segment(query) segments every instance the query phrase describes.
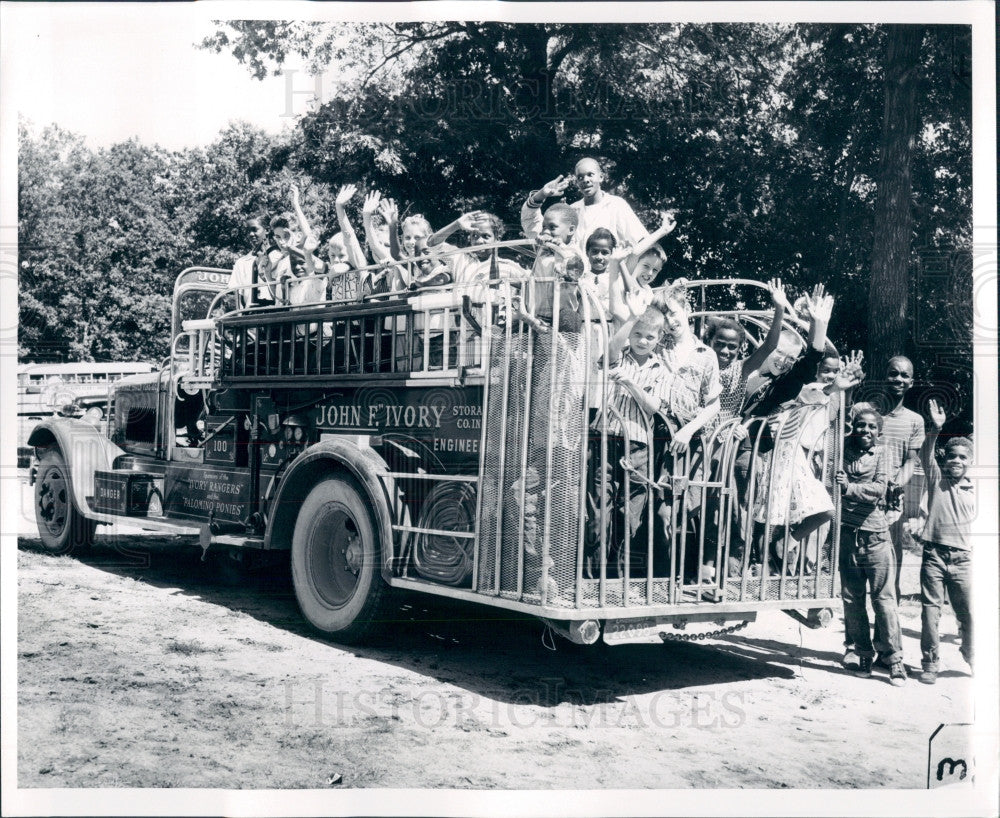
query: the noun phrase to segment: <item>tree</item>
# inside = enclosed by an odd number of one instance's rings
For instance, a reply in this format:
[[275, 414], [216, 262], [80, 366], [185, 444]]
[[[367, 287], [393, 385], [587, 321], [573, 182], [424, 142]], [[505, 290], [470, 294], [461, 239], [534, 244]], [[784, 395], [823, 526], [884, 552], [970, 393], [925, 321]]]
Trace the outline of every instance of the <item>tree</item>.
[[872, 259], [868, 301], [869, 315], [879, 317], [869, 325], [868, 360], [883, 362], [892, 355], [911, 350], [910, 270], [913, 216], [912, 211], [912, 162], [919, 131], [917, 92], [920, 79], [920, 49], [924, 31], [920, 25], [893, 25], [888, 27], [884, 63], [884, 109], [880, 143]]
[[177, 222], [178, 197], [168, 182], [179, 158], [161, 149], [144, 147], [134, 140], [96, 151], [88, 150], [81, 139], [56, 127], [45, 129], [36, 140], [25, 122], [20, 129], [19, 194], [20, 347], [34, 359], [119, 360], [159, 358], [166, 354], [170, 285], [187, 257], [188, 240], [185, 227]]
[[[22, 344], [36, 352], [52, 343], [65, 354], [100, 356], [163, 347], [164, 339], [151, 340], [163, 324], [172, 276], [186, 263], [228, 267], [245, 246], [243, 223], [247, 215], [285, 212], [293, 180], [303, 189], [304, 208], [317, 230], [334, 231], [333, 194], [346, 181], [380, 189], [439, 225], [469, 208], [491, 210], [513, 226], [527, 190], [571, 168], [580, 156], [596, 156], [607, 166], [610, 190], [625, 196], [649, 226], [664, 205], [678, 209], [678, 227], [664, 243], [667, 277], [782, 277], [795, 292], [823, 281], [839, 298], [831, 335], [841, 348], [865, 348], [877, 369], [890, 349], [910, 352], [920, 376], [935, 379], [945, 372], [959, 384], [952, 410], [966, 406], [970, 388], [971, 93], [956, 65], [970, 52], [969, 29], [958, 26], [925, 27], [914, 53], [911, 29], [871, 25], [629, 24], [596, 25], [451, 21], [373, 24], [237, 21], [225, 24], [205, 45], [231, 53], [257, 76], [281, 70], [290, 54], [299, 54], [316, 73], [329, 69], [338, 85], [288, 133], [277, 138], [237, 123], [204, 148], [176, 154], [131, 143], [92, 153], [73, 135], [51, 131], [21, 139]], [[115, 322], [101, 318], [110, 311], [134, 312], [138, 303], [143, 314]]]

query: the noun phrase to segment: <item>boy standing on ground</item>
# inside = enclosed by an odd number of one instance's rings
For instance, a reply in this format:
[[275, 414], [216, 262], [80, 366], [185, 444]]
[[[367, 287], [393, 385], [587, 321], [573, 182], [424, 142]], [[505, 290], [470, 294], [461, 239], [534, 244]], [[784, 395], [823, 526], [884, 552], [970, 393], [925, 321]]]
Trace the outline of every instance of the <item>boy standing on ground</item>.
[[926, 684], [935, 684], [939, 667], [939, 624], [945, 588], [959, 625], [962, 638], [961, 653], [972, 669], [973, 663], [973, 625], [971, 613], [971, 522], [974, 516], [974, 485], [966, 473], [972, 461], [972, 443], [965, 437], [952, 438], [946, 443], [943, 470], [937, 463], [934, 452], [937, 438], [946, 418], [945, 411], [932, 399], [929, 403], [930, 421], [920, 455], [927, 480], [928, 498], [928, 517], [920, 539], [924, 545], [921, 573], [922, 624], [921, 631], [922, 671], [920, 681]]
[[[898, 605], [901, 591], [900, 582], [906, 537], [904, 513], [907, 506], [907, 495], [913, 492], [912, 479], [924, 439], [924, 426], [922, 416], [903, 406], [905, 396], [914, 384], [914, 366], [906, 356], [896, 355], [889, 359], [886, 370], [884, 390], [887, 411], [883, 416], [883, 429], [880, 441], [886, 453], [889, 482], [886, 495], [886, 518], [895, 553], [896, 565], [894, 589]], [[888, 670], [889, 662], [881, 654], [876, 660], [876, 665]], [[879, 627], [876, 623], [875, 640], [880, 641]]]
[[876, 443], [882, 426], [880, 415], [874, 410], [862, 409], [853, 417], [851, 433], [844, 448], [843, 467], [835, 476], [842, 496], [840, 550], [840, 567], [847, 653], [842, 663], [846, 666], [857, 664], [856, 676], [871, 677], [875, 650], [873, 646], [866, 603], [866, 593], [869, 587], [877, 624], [877, 648], [890, 661], [890, 682], [895, 686], [905, 685], [907, 677], [902, 658], [901, 633], [892, 581], [895, 574], [894, 553], [881, 503], [884, 497], [888, 480], [884, 449]]

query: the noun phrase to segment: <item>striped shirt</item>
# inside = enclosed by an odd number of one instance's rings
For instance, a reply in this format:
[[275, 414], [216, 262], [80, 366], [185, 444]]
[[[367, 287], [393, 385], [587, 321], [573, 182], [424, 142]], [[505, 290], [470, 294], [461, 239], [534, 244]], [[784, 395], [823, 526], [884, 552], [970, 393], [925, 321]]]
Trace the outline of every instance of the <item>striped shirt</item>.
[[888, 476], [893, 481], [901, 466], [907, 451], [920, 449], [924, 441], [924, 424], [920, 415], [900, 405], [898, 409], [883, 415], [883, 427], [879, 442], [886, 449]]
[[[644, 411], [627, 388], [615, 381], [609, 399], [614, 410], [608, 417], [608, 430], [610, 434], [629, 438], [632, 442], [647, 443], [652, 420], [652, 415]], [[617, 365], [617, 371], [622, 377], [630, 379], [638, 389], [650, 395], [652, 399], [662, 402], [668, 399], [671, 380], [670, 373], [664, 361], [656, 354], [650, 354], [644, 363], [638, 363], [627, 346]]]

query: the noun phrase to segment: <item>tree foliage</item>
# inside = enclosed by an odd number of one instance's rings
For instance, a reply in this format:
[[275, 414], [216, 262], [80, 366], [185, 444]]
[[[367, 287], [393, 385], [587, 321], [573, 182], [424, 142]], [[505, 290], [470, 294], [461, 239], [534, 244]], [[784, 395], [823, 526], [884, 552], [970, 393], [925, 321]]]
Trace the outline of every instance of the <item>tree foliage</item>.
[[[935, 377], [969, 357], [971, 208], [970, 87], [963, 73], [971, 43], [967, 26], [922, 27], [916, 51], [910, 150], [909, 242], [893, 264], [909, 287], [900, 330], [887, 341], [868, 337], [872, 318], [859, 306], [868, 303], [877, 237], [902, 218], [898, 208], [877, 208], [880, 186], [884, 189], [885, 52], [891, 27], [866, 25], [628, 24], [511, 23], [463, 21], [356, 24], [279, 21], [232, 21], [221, 25], [204, 47], [230, 53], [258, 77], [282, 71], [293, 55], [325, 78], [324, 99], [300, 119], [294, 134], [276, 137], [236, 124], [203, 149], [174, 154], [133, 144], [90, 153], [71, 135], [54, 131], [22, 139], [22, 177], [39, 180], [22, 186], [22, 240], [34, 248], [55, 240], [52, 250], [32, 253], [22, 299], [22, 346], [36, 355], [41, 344], [62, 343], [74, 355], [102, 355], [126, 348], [104, 331], [98, 313], [114, 302], [118, 280], [141, 281], [140, 297], [162, 300], [169, 289], [164, 267], [192, 261], [226, 266], [243, 247], [242, 222], [249, 213], [285, 210], [290, 181], [300, 183], [308, 216], [331, 232], [333, 193], [343, 182], [378, 188], [439, 226], [469, 207], [492, 210], [516, 230], [522, 196], [589, 154], [606, 163], [611, 190], [627, 197], [648, 225], [665, 205], [678, 209], [678, 228], [664, 243], [669, 277], [781, 277], [799, 291], [824, 281], [841, 299], [832, 330], [839, 346], [867, 348], [883, 360], [891, 351], [911, 354], [921, 375]], [[70, 315], [60, 299], [93, 288], [95, 294]], [[968, 402], [971, 374], [964, 363], [956, 405]], [[136, 350], [153, 341], [133, 333]], [[123, 229], [121, 236], [108, 226], [113, 217]]]

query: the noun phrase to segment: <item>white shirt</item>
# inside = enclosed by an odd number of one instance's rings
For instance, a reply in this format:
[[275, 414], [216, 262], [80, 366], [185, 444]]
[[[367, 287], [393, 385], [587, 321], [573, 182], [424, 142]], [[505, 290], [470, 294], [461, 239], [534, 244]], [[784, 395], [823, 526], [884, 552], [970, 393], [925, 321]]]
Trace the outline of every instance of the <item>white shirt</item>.
[[[579, 221], [574, 236], [574, 242], [585, 257], [585, 247], [587, 239], [593, 231], [600, 227], [606, 228], [616, 237], [619, 246], [634, 246], [649, 235], [629, 204], [621, 197], [603, 191], [600, 200], [591, 205], [586, 205], [582, 199], [570, 205], [578, 213]], [[527, 201], [522, 205], [521, 216], [522, 229], [527, 237], [533, 239], [539, 234], [542, 224], [541, 208], [530, 207]]]
[[[253, 282], [253, 270], [256, 259], [255, 253], [250, 253], [237, 259], [233, 266], [228, 285], [228, 289], [244, 288], [237, 291], [238, 304], [242, 307], [247, 306], [251, 299], [251, 286]], [[257, 298], [265, 300], [274, 300], [274, 292], [266, 283], [257, 287]]]

